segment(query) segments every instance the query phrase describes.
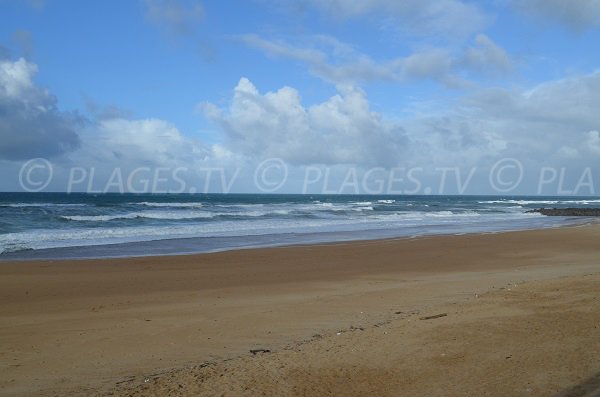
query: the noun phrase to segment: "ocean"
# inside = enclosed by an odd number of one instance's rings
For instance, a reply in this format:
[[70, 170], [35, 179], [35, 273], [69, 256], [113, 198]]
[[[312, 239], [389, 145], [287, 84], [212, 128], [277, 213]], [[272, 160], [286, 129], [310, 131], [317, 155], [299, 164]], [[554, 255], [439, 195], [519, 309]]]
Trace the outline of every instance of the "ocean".
[[600, 207], [600, 198], [591, 197], [421, 196], [322, 195], [206, 194], [126, 194], [0, 193], [0, 260], [116, 257], [196, 253], [245, 248], [443, 234], [483, 233], [554, 227], [591, 221], [583, 218], [563, 217], [549, 217], [526, 211], [542, 207]]

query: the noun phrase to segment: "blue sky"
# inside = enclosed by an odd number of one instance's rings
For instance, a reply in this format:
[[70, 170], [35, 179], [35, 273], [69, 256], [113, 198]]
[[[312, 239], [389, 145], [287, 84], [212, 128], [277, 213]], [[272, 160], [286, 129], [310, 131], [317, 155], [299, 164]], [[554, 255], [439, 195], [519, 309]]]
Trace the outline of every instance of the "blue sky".
[[[522, 181], [505, 194], [596, 194], [600, 187], [600, 117], [596, 111], [600, 106], [600, 2], [596, 0], [563, 1], [557, 0], [436, 1], [262, 0], [233, 2], [168, 0], [112, 1], [0, 0], [0, 190], [23, 190], [23, 167], [30, 159], [47, 159], [54, 167], [48, 190], [86, 190], [87, 182], [73, 187], [73, 166], [99, 175], [89, 186], [107, 187], [117, 167], [126, 179], [138, 167], [185, 169], [186, 191], [224, 191], [220, 183], [207, 182], [207, 169], [218, 168], [230, 178], [238, 174], [231, 191], [256, 191], [257, 167], [272, 158], [284, 162], [287, 180], [276, 192], [304, 192], [308, 169], [328, 170], [339, 186], [376, 168], [388, 181], [393, 169], [420, 169], [421, 193], [460, 193], [460, 185], [439, 190], [443, 169], [454, 168], [465, 180], [473, 169], [475, 174], [464, 193], [498, 193], [489, 177], [495, 166], [506, 158], [518, 161], [520, 167], [506, 168], [505, 179], [523, 173]], [[311, 184], [309, 192], [324, 190], [321, 181]], [[278, 178], [276, 166], [263, 175]], [[350, 182], [348, 193], [365, 192], [363, 184], [356, 192]], [[563, 169], [565, 184], [561, 189], [559, 177]]]

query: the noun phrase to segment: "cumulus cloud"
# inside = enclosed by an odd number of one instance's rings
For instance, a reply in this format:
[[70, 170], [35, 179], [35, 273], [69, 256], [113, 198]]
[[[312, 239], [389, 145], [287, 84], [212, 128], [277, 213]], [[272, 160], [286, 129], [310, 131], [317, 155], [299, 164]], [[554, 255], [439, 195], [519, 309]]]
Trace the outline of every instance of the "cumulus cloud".
[[[134, 119], [112, 118], [88, 123], [78, 131], [81, 142], [78, 148], [57, 158], [49, 158], [54, 173], [46, 191], [129, 192], [201, 192], [208, 188], [218, 192], [224, 192], [230, 174], [225, 175], [226, 181], [221, 184], [221, 176], [218, 171], [208, 175], [207, 169], [213, 170], [217, 167], [226, 167], [235, 171], [235, 158], [230, 161], [226, 158], [230, 153], [218, 147], [210, 147], [197, 140], [185, 135], [173, 124], [167, 121], [158, 119]], [[0, 190], [9, 191], [18, 191], [23, 189], [20, 179], [20, 171], [27, 161], [4, 161], [0, 157], [0, 178], [2, 182]]]
[[185, 135], [173, 124], [165, 120], [152, 118], [144, 119], [127, 119], [119, 117], [111, 117], [91, 123], [80, 130], [81, 144], [78, 149], [53, 162], [56, 175], [56, 189], [61, 190], [65, 189], [102, 191], [163, 192], [171, 191], [178, 192], [189, 183], [193, 186], [203, 185], [202, 178], [206, 176], [198, 171], [212, 160], [212, 149], [201, 142]]
[[537, 17], [560, 23], [572, 30], [579, 32], [588, 29], [600, 27], [600, 1], [596, 0], [579, 0], [575, 1], [553, 0], [514, 0], [514, 4], [523, 11]]
[[239, 37], [245, 44], [263, 51], [267, 56], [293, 59], [307, 65], [313, 74], [331, 83], [341, 85], [354, 85], [377, 81], [390, 81], [403, 82], [419, 80], [432, 80], [450, 88], [463, 88], [471, 85], [465, 75], [479, 75], [498, 76], [504, 74], [512, 68], [512, 62], [507, 53], [487, 36], [483, 34], [476, 35], [474, 44], [462, 50], [454, 51], [443, 48], [432, 48], [424, 49], [406, 56], [380, 61], [376, 61], [347, 44], [329, 36], [314, 36], [308, 39], [306, 46], [294, 45], [283, 41], [269, 40], [254, 34], [249, 34]]
[[229, 152], [255, 159], [278, 157], [294, 165], [308, 165], [312, 164], [373, 166], [476, 167], [489, 167], [502, 158], [515, 158], [535, 167], [566, 165], [592, 167], [600, 161], [600, 124], [596, 109], [600, 108], [600, 72], [545, 83], [530, 89], [478, 89], [443, 111], [389, 121], [371, 109], [365, 95], [361, 90], [349, 89], [313, 106], [302, 106], [300, 95], [294, 88], [285, 87], [273, 92], [261, 93], [249, 80], [242, 78], [234, 91], [230, 106], [222, 108], [207, 102], [200, 105], [207, 118], [212, 119], [226, 137], [223, 145]]
[[312, 5], [336, 18], [351, 18], [369, 15], [378, 15], [394, 22], [386, 24], [406, 34], [422, 36], [432, 36], [445, 39], [468, 37], [472, 33], [483, 30], [489, 22], [489, 18], [477, 7], [471, 3], [455, 0], [424, 1], [420, 0], [389, 1], [385, 0], [366, 0], [362, 1], [344, 0], [313, 0]]
[[597, 115], [597, 110], [600, 105], [600, 70], [589, 74], [543, 83], [529, 90], [519, 91], [497, 88], [492, 88], [481, 91], [469, 99], [470, 104], [484, 110], [498, 118], [506, 118], [548, 125], [554, 125], [558, 128], [565, 131], [586, 131], [596, 129], [600, 121]]
[[275, 92], [261, 94], [248, 79], [242, 78], [234, 90], [230, 106], [224, 110], [210, 103], [204, 103], [200, 105], [205, 115], [217, 124], [226, 136], [226, 146], [232, 151], [256, 158], [266, 158], [277, 157], [296, 165], [311, 164], [356, 164], [390, 166], [398, 163], [408, 144], [404, 131], [398, 126], [387, 122], [378, 114], [370, 110], [369, 104], [363, 91], [352, 89], [332, 97], [322, 103], [307, 107], [302, 105], [299, 93], [294, 88], [284, 87]]
[[38, 157], [51, 158], [60, 156], [60, 161], [79, 166], [94, 166], [110, 168], [111, 165], [132, 167], [143, 166], [190, 167], [206, 158], [211, 150], [196, 140], [186, 137], [171, 123], [158, 119], [128, 119], [128, 113], [114, 106], [100, 106], [88, 100], [88, 110], [95, 119], [87, 120], [76, 113], [61, 112], [57, 107], [57, 99], [45, 90], [35, 85], [33, 81], [38, 66], [23, 59], [16, 61], [0, 61], [0, 160], [18, 161]]
[[[202, 167], [224, 166], [229, 178], [242, 166], [240, 180], [252, 181], [252, 166], [267, 158], [282, 158], [293, 170], [306, 165], [326, 165], [338, 169], [347, 165], [363, 167], [472, 167], [489, 167], [502, 157], [516, 158], [539, 169], [544, 166], [594, 167], [600, 159], [600, 122], [596, 113], [600, 105], [600, 71], [544, 83], [529, 89], [501, 88], [476, 89], [444, 110], [390, 120], [372, 110], [365, 92], [351, 87], [339, 88], [339, 93], [320, 103], [305, 106], [297, 89], [287, 87], [271, 92], [261, 92], [246, 78], [240, 79], [227, 106], [217, 106], [209, 102], [199, 105], [206, 117], [214, 122], [223, 139], [212, 147], [187, 136], [173, 124], [161, 119], [130, 119], [119, 111], [83, 124], [69, 125], [77, 140], [76, 146], [58, 146], [63, 155], [56, 166], [57, 175], [68, 177], [68, 166], [95, 168], [98, 183], [106, 183], [115, 167], [130, 171], [136, 167], [167, 167], [172, 170], [182, 166], [190, 171], [181, 177], [197, 182], [198, 190], [203, 188], [206, 175], [199, 172]], [[44, 133], [54, 119], [37, 114], [50, 112], [56, 118], [69, 120], [69, 116], [56, 110], [54, 98], [34, 85], [31, 79], [36, 69], [35, 65], [19, 60], [2, 66], [0, 77], [0, 151], [3, 159], [23, 159], [48, 155], [60, 134], [53, 133], [54, 140], [45, 140]], [[29, 140], [44, 143], [38, 151], [16, 156], [24, 151], [13, 143], [28, 136], [29, 130], [15, 134], [5, 128], [8, 122], [16, 126], [12, 112], [24, 111], [30, 127], [37, 116], [45, 129]], [[221, 183], [220, 175], [210, 183]], [[84, 183], [77, 187], [87, 188]]]
[[475, 44], [467, 48], [463, 56], [463, 59], [466, 67], [473, 69], [485, 74], [502, 74], [510, 72], [513, 66], [512, 62], [506, 51], [495, 43], [486, 35], [482, 34], [478, 34], [475, 38]]
[[0, 158], [11, 160], [27, 159], [33, 157], [52, 157], [71, 151], [78, 147], [80, 142], [77, 130], [84, 122], [82, 118], [75, 113], [62, 112], [57, 107], [57, 101], [54, 96], [34, 84], [33, 79], [38, 67], [22, 58], [14, 62], [8, 60], [0, 61]]
[[[593, 150], [596, 146], [595, 135], [600, 128], [600, 120], [597, 115], [597, 110], [600, 106], [600, 72], [593, 73], [544, 83], [527, 90], [496, 88], [483, 89], [468, 96], [454, 112], [466, 121], [462, 128], [461, 136], [466, 137], [488, 136], [490, 142], [496, 142], [490, 148], [495, 147], [497, 155], [529, 160], [539, 165], [555, 165], [571, 157], [571, 164], [575, 164], [573, 159], [592, 166], [598, 163], [598, 153]], [[483, 150], [478, 154], [481, 159], [494, 153]]]
[[120, 118], [113, 118], [100, 121], [82, 133], [82, 146], [80, 152], [73, 154], [72, 159], [81, 158], [86, 162], [88, 157], [102, 164], [113, 164], [137, 166], [172, 166], [191, 165], [206, 158], [207, 150], [197, 141], [186, 137], [172, 124], [166, 121], [158, 119], [147, 119], [131, 120]]
[[459, 167], [465, 169], [469, 167], [488, 168], [501, 158], [515, 158], [522, 162], [532, 176], [543, 167], [564, 167], [576, 173], [587, 167], [596, 168], [600, 161], [600, 120], [596, 112], [600, 105], [600, 71], [549, 82], [528, 89], [506, 88], [487, 88], [474, 90], [451, 106], [438, 111], [401, 119], [397, 122], [404, 130], [410, 146], [405, 161], [417, 166], [448, 167]]
[[202, 20], [204, 13], [203, 5], [198, 1], [184, 2], [180, 0], [145, 0], [144, 2], [146, 9], [146, 16], [149, 21], [157, 25], [165, 28], [170, 32], [177, 35], [188, 35], [192, 33], [195, 24]]

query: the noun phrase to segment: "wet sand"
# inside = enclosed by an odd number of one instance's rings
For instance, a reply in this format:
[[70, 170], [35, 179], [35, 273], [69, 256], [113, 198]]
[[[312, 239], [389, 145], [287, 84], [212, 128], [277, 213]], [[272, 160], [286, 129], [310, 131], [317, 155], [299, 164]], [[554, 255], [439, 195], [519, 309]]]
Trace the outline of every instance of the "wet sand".
[[[600, 365], [600, 226], [587, 226], [481, 235], [445, 236], [236, 251], [199, 255], [74, 261], [0, 262], [0, 395], [326, 395], [553, 395], [578, 385], [593, 387]], [[270, 352], [249, 353], [262, 348]]]

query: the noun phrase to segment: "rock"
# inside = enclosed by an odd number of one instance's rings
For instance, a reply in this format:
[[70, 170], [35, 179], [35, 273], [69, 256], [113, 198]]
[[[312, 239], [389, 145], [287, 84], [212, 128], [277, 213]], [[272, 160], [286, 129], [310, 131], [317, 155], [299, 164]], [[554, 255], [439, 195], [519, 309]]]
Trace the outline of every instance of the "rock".
[[543, 215], [550, 216], [584, 216], [591, 217], [600, 216], [600, 208], [541, 208], [528, 211], [526, 213], [539, 213]]

